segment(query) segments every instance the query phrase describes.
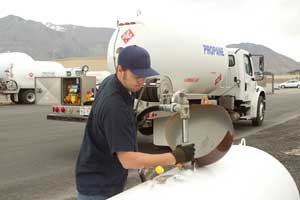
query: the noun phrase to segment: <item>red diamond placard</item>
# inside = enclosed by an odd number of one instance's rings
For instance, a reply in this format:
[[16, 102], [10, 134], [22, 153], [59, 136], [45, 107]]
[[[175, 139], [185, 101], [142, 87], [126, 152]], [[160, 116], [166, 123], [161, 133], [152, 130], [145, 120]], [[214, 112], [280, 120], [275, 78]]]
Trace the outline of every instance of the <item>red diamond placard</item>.
[[127, 44], [129, 41], [130, 40], [134, 37], [134, 33], [130, 30], [132, 29], [127, 29], [129, 30], [125, 31], [121, 37], [125, 44]]

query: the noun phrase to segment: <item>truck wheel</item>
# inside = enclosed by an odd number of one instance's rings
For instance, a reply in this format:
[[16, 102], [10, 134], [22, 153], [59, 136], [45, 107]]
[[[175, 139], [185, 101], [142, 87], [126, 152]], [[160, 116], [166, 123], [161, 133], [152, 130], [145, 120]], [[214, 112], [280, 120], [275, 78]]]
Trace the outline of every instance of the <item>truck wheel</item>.
[[13, 103], [18, 104], [22, 104], [21, 98], [21, 94], [19, 91], [18, 96], [18, 101], [15, 100], [14, 94], [12, 94], [10, 95], [10, 99]]
[[15, 94], [11, 94], [10, 96], [10, 100], [14, 103], [17, 104], [19, 103], [15, 100], [14, 95]]
[[286, 87], [283, 85], [280, 87], [283, 89]]
[[24, 90], [26, 91], [22, 91], [21, 96], [21, 101], [25, 104], [31, 104], [35, 103], [35, 94], [34, 90]]
[[252, 119], [252, 125], [254, 126], [258, 126], [262, 125], [264, 119], [265, 113], [265, 102], [263, 96], [260, 96], [258, 100], [257, 109], [257, 114], [256, 118]]
[[153, 127], [148, 127], [146, 128], [140, 128], [139, 131], [141, 134], [146, 136], [153, 135]]

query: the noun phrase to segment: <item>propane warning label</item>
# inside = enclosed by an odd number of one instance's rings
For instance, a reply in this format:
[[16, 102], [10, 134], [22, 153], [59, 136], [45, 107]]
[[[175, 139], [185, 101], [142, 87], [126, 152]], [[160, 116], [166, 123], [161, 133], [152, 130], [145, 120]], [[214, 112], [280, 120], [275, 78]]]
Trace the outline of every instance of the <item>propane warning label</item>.
[[215, 83], [216, 86], [222, 79], [222, 74], [221, 74], [216, 78]]
[[127, 29], [129, 30], [125, 31], [121, 37], [125, 44], [126, 44], [134, 37], [134, 33], [130, 30], [132, 29]]

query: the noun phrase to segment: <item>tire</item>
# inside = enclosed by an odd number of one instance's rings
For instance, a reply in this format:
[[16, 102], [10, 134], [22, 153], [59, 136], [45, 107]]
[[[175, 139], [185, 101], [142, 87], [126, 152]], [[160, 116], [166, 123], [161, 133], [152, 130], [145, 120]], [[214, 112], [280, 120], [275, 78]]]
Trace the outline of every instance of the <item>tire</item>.
[[280, 87], [283, 89], [286, 87], [283, 85]]
[[139, 131], [142, 135], [148, 136], [153, 135], [153, 127], [149, 127], [147, 128], [140, 128]]
[[25, 104], [33, 104], [35, 103], [35, 99], [36, 99], [34, 90], [26, 90], [22, 91], [22, 92], [20, 96], [21, 96], [21, 102]]
[[258, 100], [257, 109], [257, 114], [256, 118], [252, 119], [252, 125], [255, 126], [261, 126], [263, 122], [265, 115], [265, 100], [263, 96], [260, 96]]
[[15, 100], [14, 95], [15, 94], [11, 94], [10, 96], [10, 100], [14, 103], [17, 104], [19, 103]]
[[14, 95], [15, 94], [11, 94], [10, 96], [10, 100], [15, 104], [22, 104], [23, 102], [21, 100], [21, 92], [20, 92], [16, 95], [18, 95], [18, 101], [15, 100]]

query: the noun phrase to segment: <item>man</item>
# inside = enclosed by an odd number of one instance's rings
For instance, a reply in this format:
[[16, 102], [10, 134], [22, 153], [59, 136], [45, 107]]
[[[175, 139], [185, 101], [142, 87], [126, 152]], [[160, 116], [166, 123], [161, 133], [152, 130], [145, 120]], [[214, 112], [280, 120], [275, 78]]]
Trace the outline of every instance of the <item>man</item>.
[[76, 181], [78, 193], [78, 200], [84, 200], [88, 199], [103, 200], [121, 192], [127, 179], [128, 169], [137, 169], [154, 167], [158, 165], [166, 166], [181, 162], [192, 161], [194, 154], [194, 145], [182, 146], [178, 146], [173, 152], [160, 154], [149, 154], [137, 152], [136, 126], [136, 122], [133, 110], [133, 98], [131, 94], [140, 90], [144, 83], [145, 77], [159, 75], [156, 71], [150, 67], [150, 56], [146, 50], [135, 45], [124, 48], [119, 55], [116, 73], [106, 78], [102, 83], [91, 110], [85, 129], [84, 136], [76, 166]]

